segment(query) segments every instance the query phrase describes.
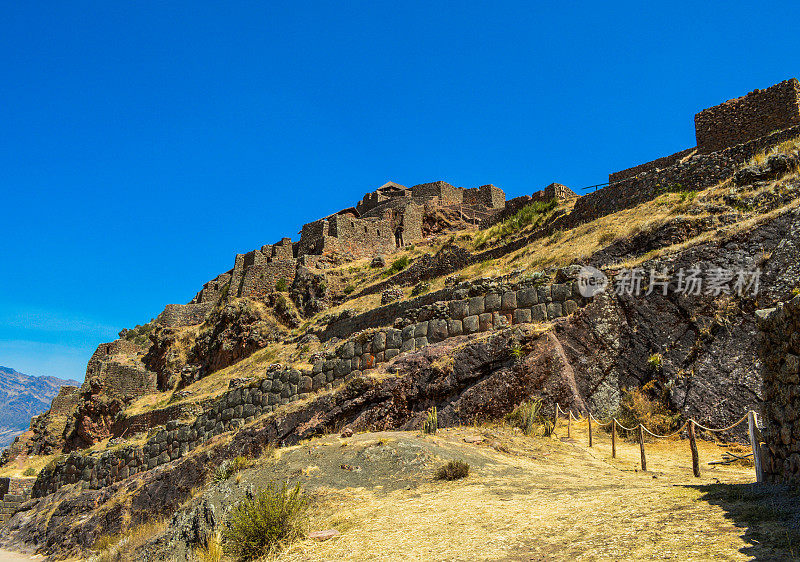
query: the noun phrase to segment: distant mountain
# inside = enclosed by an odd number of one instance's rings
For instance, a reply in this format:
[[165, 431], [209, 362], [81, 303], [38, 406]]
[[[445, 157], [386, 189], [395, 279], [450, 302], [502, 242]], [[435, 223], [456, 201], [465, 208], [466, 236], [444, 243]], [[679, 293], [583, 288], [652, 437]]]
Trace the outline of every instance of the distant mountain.
[[12, 443], [15, 436], [26, 431], [30, 424], [31, 418], [49, 409], [52, 400], [58, 393], [61, 386], [77, 386], [81, 384], [74, 380], [65, 380], [49, 376], [43, 377], [30, 376], [16, 371], [10, 368], [0, 366], [0, 449]]

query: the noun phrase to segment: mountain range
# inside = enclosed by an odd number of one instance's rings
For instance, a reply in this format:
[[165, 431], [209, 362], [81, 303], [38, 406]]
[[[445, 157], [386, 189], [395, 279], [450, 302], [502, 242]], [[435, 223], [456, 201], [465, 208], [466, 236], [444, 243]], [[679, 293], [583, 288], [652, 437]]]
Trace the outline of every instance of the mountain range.
[[80, 386], [80, 382], [73, 380], [66, 380], [48, 376], [32, 376], [21, 373], [11, 368], [0, 366], [0, 448], [9, 445], [17, 435], [27, 430], [31, 422], [31, 418], [49, 409], [52, 400], [58, 393], [61, 386]]

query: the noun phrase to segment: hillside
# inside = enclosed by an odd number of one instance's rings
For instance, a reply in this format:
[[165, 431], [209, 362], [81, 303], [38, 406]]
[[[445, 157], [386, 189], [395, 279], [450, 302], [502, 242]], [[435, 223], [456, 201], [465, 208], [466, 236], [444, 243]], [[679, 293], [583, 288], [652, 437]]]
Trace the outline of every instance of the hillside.
[[[703, 549], [734, 560], [745, 546], [727, 518], [767, 508], [742, 484], [755, 478], [753, 466], [704, 466], [705, 480], [687, 478], [683, 441], [657, 442], [649, 470], [631, 473], [636, 447], [615, 459], [573, 443], [519, 434], [512, 420], [535, 402], [537, 427], [545, 434], [557, 404], [584, 418], [614, 416], [670, 434], [691, 418], [714, 429], [732, 425], [748, 411], [765, 411], [755, 313], [800, 293], [800, 127], [793, 118], [800, 103], [800, 82], [790, 80], [699, 113], [696, 147], [610, 175], [607, 187], [580, 196], [557, 182], [529, 195], [509, 199], [493, 184], [461, 189], [442, 180], [408, 187], [389, 181], [342, 211], [303, 225], [299, 242], [287, 238], [235, 256], [232, 267], [204, 284], [189, 304], [169, 304], [155, 320], [121, 331], [117, 341], [101, 343], [89, 361], [81, 390], [61, 394], [0, 459], [1, 476], [37, 475], [22, 482], [0, 530], [0, 546], [26, 547], [52, 556], [84, 556], [93, 549], [115, 559], [191, 559], [195, 550], [227, 527], [232, 506], [272, 480], [295, 482], [323, 497], [311, 510], [317, 524], [341, 527], [343, 539], [321, 544], [305, 540], [281, 555], [288, 559], [370, 558], [461, 558], [489, 535], [486, 558], [573, 557], [583, 551], [605, 560], [634, 549], [638, 558], [658, 552], [681, 556], [698, 537], [676, 513], [698, 518], [714, 528]], [[462, 455], [476, 470], [463, 484], [475, 494], [430, 483], [435, 464]], [[700, 432], [703, 461], [715, 460], [723, 445], [748, 442], [747, 424], [718, 433]], [[413, 506], [416, 501], [447, 514], [448, 528], [434, 529]], [[753, 543], [797, 515], [783, 512], [755, 529]], [[758, 555], [784, 557], [792, 544], [752, 547]], [[252, 469], [221, 487], [233, 460]], [[435, 439], [413, 433], [429, 426], [448, 430]], [[764, 129], [763, 115], [779, 120], [782, 108], [789, 117]], [[375, 521], [396, 532], [383, 541]], [[646, 545], [634, 544], [634, 533], [646, 533]], [[611, 528], [620, 543], [602, 537]], [[344, 511], [333, 517], [329, 500]], [[463, 437], [482, 435], [465, 447]], [[604, 527], [590, 520], [603, 513]]]
[[53, 377], [36, 377], [23, 374], [7, 367], [0, 366], [0, 447], [4, 447], [10, 444], [16, 436], [24, 432], [28, 427], [32, 418], [47, 410], [62, 386], [80, 386], [79, 382], [72, 380], [64, 380]]

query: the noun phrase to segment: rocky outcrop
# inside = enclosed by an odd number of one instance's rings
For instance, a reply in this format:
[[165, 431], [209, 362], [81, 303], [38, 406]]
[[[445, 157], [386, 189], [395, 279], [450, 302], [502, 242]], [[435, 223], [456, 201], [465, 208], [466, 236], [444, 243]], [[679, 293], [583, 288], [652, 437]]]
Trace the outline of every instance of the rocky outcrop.
[[66, 452], [87, 448], [112, 436], [112, 427], [117, 415], [124, 410], [126, 404], [121, 398], [109, 393], [97, 379], [90, 379], [81, 388], [81, 398], [77, 409], [72, 418], [68, 420], [64, 431], [65, 441], [63, 449]]
[[328, 283], [324, 273], [315, 273], [306, 267], [299, 266], [291, 288], [291, 297], [301, 315], [305, 317], [310, 317], [324, 310], [328, 307], [328, 297], [327, 293]]
[[[158, 388], [163, 391], [182, 388], [216, 371], [243, 359], [272, 342], [280, 341], [287, 333], [286, 328], [276, 321], [275, 315], [293, 319], [293, 311], [289, 309], [286, 297], [281, 294], [268, 295], [270, 303], [248, 299], [238, 299], [228, 303], [218, 305], [209, 315], [200, 327], [187, 329], [157, 328], [151, 336], [153, 344], [142, 361], [152, 370], [158, 373]], [[279, 305], [281, 300], [284, 304], [283, 308]]]

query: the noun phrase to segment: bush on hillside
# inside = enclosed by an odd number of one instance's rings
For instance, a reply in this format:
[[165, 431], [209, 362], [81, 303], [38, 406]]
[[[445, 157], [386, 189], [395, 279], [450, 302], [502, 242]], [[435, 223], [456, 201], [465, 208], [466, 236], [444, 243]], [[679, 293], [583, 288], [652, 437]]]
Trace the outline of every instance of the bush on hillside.
[[299, 484], [290, 487], [287, 483], [279, 484], [272, 483], [259, 492], [251, 499], [244, 499], [234, 507], [223, 530], [225, 552], [240, 560], [249, 561], [280, 551], [296, 540], [304, 536], [308, 503], [306, 496]]

